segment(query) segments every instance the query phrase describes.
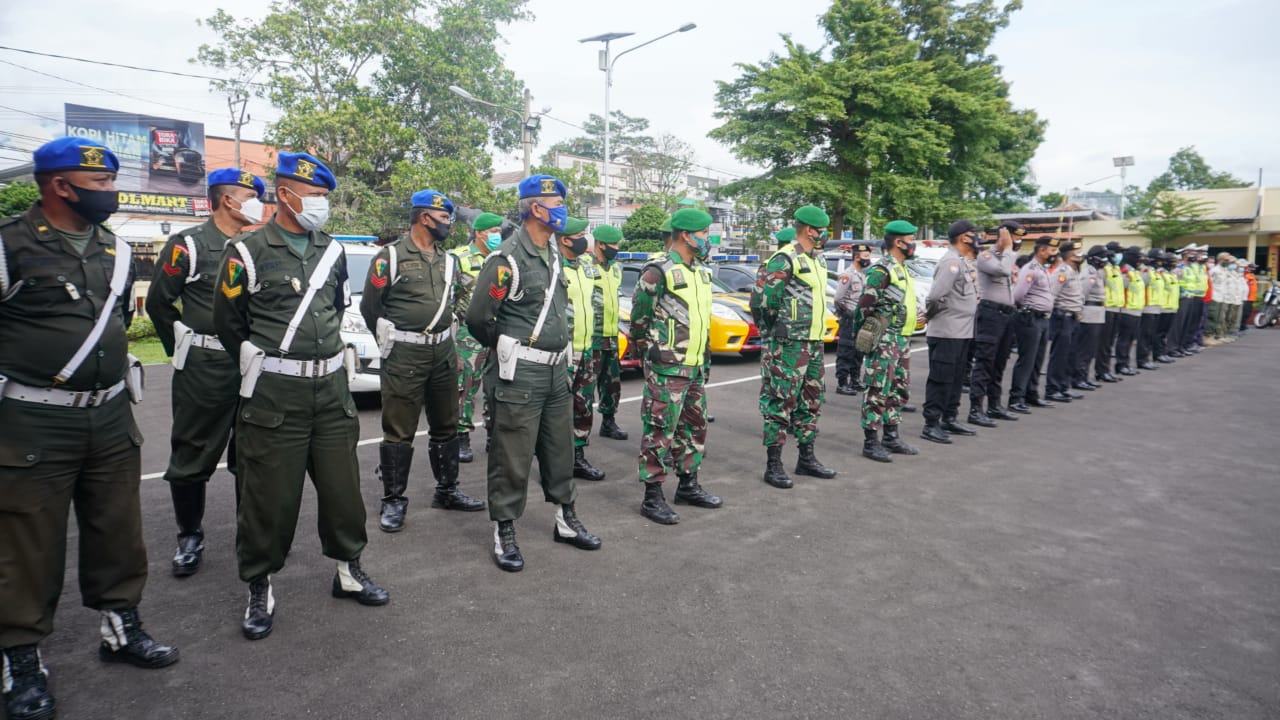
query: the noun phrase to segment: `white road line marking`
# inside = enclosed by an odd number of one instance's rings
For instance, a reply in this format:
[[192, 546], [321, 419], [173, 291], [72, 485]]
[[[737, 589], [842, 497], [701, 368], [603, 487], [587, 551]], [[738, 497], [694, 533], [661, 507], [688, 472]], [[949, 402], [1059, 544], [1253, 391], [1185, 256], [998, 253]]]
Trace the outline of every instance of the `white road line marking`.
[[[707, 384], [706, 388], [712, 388], [759, 380], [759, 374]], [[366, 446], [382, 442], [381, 436], [358, 441], [357, 446]], [[164, 472], [144, 474], [142, 480], [160, 479], [164, 477]], [[636, 402], [642, 400], [642, 394], [631, 397], [623, 398], [618, 402], [623, 403]], [[923, 351], [927, 348], [922, 346], [909, 350], [909, 354]], [[417, 431], [416, 436], [421, 436], [429, 434], [427, 430]], [[826, 363], [823, 367], [830, 368], [835, 367], [835, 363]], [[227, 467], [226, 463], [220, 463], [216, 469], [223, 469]]]

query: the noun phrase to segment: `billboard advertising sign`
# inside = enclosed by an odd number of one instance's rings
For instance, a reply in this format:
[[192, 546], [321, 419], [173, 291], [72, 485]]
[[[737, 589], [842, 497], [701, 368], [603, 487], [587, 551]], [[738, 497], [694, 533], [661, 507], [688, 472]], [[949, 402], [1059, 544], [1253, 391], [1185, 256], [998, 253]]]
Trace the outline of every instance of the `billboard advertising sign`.
[[64, 108], [66, 135], [92, 139], [112, 149], [120, 161], [116, 184], [120, 194], [120, 210], [124, 212], [196, 216], [208, 216], [209, 210], [206, 194], [205, 141], [203, 123], [127, 113], [67, 103]]

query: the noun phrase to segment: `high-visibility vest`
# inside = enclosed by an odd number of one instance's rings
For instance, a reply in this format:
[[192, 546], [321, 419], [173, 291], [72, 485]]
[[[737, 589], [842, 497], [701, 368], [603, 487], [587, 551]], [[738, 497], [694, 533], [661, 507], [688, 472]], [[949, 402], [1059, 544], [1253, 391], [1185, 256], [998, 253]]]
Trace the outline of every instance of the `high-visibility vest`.
[[914, 288], [914, 280], [903, 264], [894, 262], [890, 266], [890, 280], [892, 284], [903, 292], [906, 312], [906, 319], [901, 330], [901, 336], [910, 337], [915, 331], [918, 320], [917, 313], [917, 299]]
[[619, 289], [622, 277], [622, 271], [616, 260], [607, 268], [599, 264], [595, 264], [599, 274], [596, 282], [602, 294], [603, 302], [602, 337], [614, 337], [618, 336], [619, 302]]
[[1165, 282], [1165, 291], [1163, 307], [1168, 310], [1178, 310], [1180, 295], [1180, 289], [1179, 280], [1175, 274], [1167, 270], [1162, 271]]
[[594, 266], [581, 260], [575, 261], [565, 260], [563, 270], [568, 286], [567, 290], [573, 321], [572, 347], [575, 352], [583, 352], [591, 347], [595, 316], [592, 301], [592, 295], [595, 290], [596, 272]]
[[822, 340], [825, 334], [826, 293], [828, 273], [825, 262], [820, 258], [816, 259], [803, 252], [798, 253], [794, 242], [779, 249], [770, 260], [784, 254], [790, 263], [792, 272], [786, 288], [787, 297], [782, 304], [777, 322], [786, 324], [791, 339]]
[[1165, 280], [1161, 272], [1158, 269], [1152, 268], [1148, 270], [1149, 276], [1149, 281], [1147, 284], [1147, 295], [1146, 306], [1163, 306], [1165, 299]]
[[1140, 272], [1136, 269], [1131, 269], [1125, 274], [1129, 281], [1129, 286], [1126, 291], [1124, 308], [1131, 310], [1142, 310], [1146, 305], [1145, 288], [1146, 286]]
[[650, 362], [687, 367], [700, 367], [705, 365], [711, 319], [713, 285], [710, 271], [705, 267], [692, 267], [668, 258], [659, 263], [651, 263], [648, 267], [657, 267], [664, 275], [664, 292], [655, 304], [653, 321], [650, 328]]
[[1120, 269], [1108, 263], [1105, 267], [1105, 294], [1104, 307], [1120, 308], [1124, 306], [1125, 294], [1123, 275]]

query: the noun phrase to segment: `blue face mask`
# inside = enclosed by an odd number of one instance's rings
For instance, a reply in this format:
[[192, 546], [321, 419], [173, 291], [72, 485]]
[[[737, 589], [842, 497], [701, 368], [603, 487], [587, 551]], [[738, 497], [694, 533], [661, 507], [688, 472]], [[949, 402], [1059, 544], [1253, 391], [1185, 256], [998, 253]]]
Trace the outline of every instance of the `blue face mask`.
[[501, 244], [502, 238], [500, 233], [489, 233], [487, 237], [485, 245], [490, 252], [497, 250]]
[[568, 211], [567, 207], [563, 206], [555, 208], [549, 208], [539, 205], [549, 212], [549, 219], [543, 222], [554, 231], [559, 232], [563, 231], [566, 225], [568, 216]]
[[1116, 253], [1111, 256], [1111, 260], [1113, 264], [1118, 265], [1122, 262], [1122, 254]]

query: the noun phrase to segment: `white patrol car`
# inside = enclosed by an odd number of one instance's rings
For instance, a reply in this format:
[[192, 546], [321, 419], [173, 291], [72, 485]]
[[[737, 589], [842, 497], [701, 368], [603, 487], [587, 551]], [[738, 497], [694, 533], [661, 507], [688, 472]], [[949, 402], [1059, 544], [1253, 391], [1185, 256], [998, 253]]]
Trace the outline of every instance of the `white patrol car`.
[[355, 380], [350, 383], [350, 392], [355, 393], [371, 393], [380, 391], [380, 352], [375, 338], [359, 312], [360, 297], [369, 271], [370, 264], [380, 248], [375, 244], [376, 238], [371, 236], [334, 235], [335, 239], [342, 242], [347, 261], [349, 281], [351, 290], [351, 304], [344, 313], [341, 328], [342, 342], [355, 346], [358, 366]]

